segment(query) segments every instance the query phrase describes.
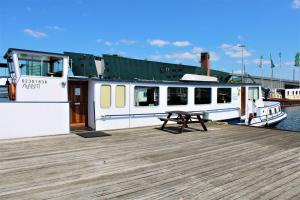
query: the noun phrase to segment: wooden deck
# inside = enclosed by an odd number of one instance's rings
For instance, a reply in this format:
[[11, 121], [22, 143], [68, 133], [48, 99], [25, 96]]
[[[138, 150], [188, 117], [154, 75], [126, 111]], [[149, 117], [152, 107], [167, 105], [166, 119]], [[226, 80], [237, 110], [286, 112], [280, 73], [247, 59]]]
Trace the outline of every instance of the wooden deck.
[[[103, 137], [85, 138], [72, 134], [67, 135], [0, 141], [0, 199], [115, 199], [169, 199], [173, 200], [204, 199], [300, 199], [300, 133], [279, 131], [275, 130], [235, 126], [208, 126], [209, 132], [188, 130], [181, 134], [175, 134], [152, 127], [113, 131], [107, 131], [111, 136]], [[165, 129], [170, 131], [170, 126]]]

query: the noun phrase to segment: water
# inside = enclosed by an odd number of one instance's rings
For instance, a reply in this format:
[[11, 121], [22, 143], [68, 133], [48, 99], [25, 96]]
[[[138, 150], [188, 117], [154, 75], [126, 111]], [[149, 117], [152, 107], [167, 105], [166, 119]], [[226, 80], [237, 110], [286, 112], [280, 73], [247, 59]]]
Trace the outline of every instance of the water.
[[300, 106], [296, 106], [298, 107], [292, 107], [282, 108], [283, 111], [287, 113], [287, 118], [276, 126], [276, 128], [288, 130], [295, 131], [300, 131]]

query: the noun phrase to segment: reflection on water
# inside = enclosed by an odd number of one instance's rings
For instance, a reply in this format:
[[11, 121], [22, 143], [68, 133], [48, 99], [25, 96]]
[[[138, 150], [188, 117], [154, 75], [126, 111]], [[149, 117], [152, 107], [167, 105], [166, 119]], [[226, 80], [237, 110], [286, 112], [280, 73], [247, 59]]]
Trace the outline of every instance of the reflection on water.
[[300, 106], [296, 106], [298, 107], [291, 107], [283, 108], [282, 110], [287, 113], [287, 118], [276, 126], [276, 128], [295, 131], [300, 131]]

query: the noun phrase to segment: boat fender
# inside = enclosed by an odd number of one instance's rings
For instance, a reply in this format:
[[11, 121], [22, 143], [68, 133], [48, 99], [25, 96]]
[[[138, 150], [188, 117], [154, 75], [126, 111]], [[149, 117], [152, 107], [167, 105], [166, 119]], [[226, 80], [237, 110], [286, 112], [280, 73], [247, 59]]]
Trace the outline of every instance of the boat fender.
[[15, 100], [16, 98], [16, 87], [15, 83], [10, 83], [9, 86], [8, 90], [9, 94], [9, 99], [11, 100]]

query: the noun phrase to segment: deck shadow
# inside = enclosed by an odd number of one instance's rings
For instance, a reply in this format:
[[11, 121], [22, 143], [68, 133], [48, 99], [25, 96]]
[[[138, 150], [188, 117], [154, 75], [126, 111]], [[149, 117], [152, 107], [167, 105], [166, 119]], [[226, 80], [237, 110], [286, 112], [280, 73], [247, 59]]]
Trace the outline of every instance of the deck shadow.
[[[160, 131], [169, 133], [174, 134], [182, 134], [178, 132], [180, 129], [180, 127], [172, 126], [168, 126], [166, 127], [165, 127], [162, 131], [160, 127], [155, 128], [156, 130], [160, 130]], [[186, 133], [195, 132], [197, 131], [204, 132], [204, 130], [195, 128], [193, 127], [187, 127], [189, 128], [185, 128], [182, 133]]]
[[77, 135], [84, 138], [91, 138], [100, 137], [104, 137], [111, 136], [111, 135], [101, 131], [91, 131], [89, 132], [84, 132], [74, 133]]

